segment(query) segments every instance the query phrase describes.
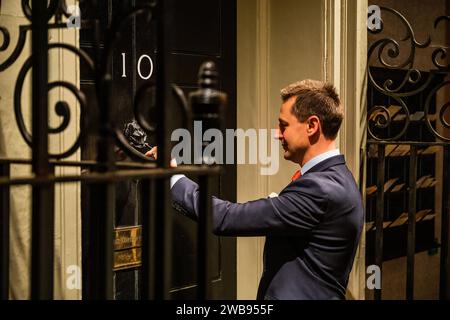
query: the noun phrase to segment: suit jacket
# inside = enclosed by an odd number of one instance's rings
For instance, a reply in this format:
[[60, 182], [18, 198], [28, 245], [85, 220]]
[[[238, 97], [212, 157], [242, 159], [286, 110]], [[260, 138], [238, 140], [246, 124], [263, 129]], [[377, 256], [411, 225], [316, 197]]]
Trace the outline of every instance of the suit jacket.
[[[278, 197], [261, 199], [240, 204], [213, 198], [213, 225], [215, 234], [226, 236], [266, 236], [264, 252], [264, 268], [258, 291], [257, 299], [345, 299], [346, 287], [363, 226], [363, 209], [361, 196], [351, 173], [346, 166], [344, 157], [339, 155], [327, 159], [314, 166], [301, 177], [287, 185], [281, 192]], [[195, 220], [198, 216], [199, 200], [199, 189], [197, 184], [184, 176], [176, 182], [172, 189], [173, 207]]]

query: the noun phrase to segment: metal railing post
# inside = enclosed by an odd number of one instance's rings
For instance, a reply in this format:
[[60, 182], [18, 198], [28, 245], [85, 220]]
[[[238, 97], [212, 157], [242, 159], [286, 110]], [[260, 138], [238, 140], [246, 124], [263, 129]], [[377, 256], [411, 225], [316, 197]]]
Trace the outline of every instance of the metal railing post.
[[[0, 300], [8, 300], [9, 296], [9, 244], [10, 212], [10, 187], [5, 185], [6, 186], [0, 186]], [[6, 163], [0, 163], [0, 177], [10, 177], [10, 164], [5, 162]]]
[[[378, 154], [377, 177], [377, 192], [376, 213], [375, 224], [376, 228], [375, 239], [375, 264], [379, 267], [380, 271], [380, 276], [382, 276], [383, 252], [383, 231], [384, 209], [384, 200], [385, 166], [385, 145], [379, 143], [378, 148]], [[374, 294], [375, 300], [381, 300], [381, 287], [380, 289], [376, 289]]]
[[410, 151], [409, 182], [408, 205], [408, 227], [407, 250], [407, 268], [406, 291], [406, 296], [407, 300], [413, 300], [414, 296], [414, 265], [416, 238], [416, 191], [417, 169], [417, 146], [412, 145]]
[[[32, 149], [33, 161], [33, 172], [40, 177], [47, 177], [51, 174], [49, 165], [48, 146], [48, 36], [47, 13], [47, 1], [33, 1], [32, 10], [32, 66], [33, 70], [32, 77], [32, 133], [33, 145]], [[31, 299], [53, 299], [54, 223], [53, 183], [47, 185], [33, 186], [32, 195], [32, 222], [31, 275]]]

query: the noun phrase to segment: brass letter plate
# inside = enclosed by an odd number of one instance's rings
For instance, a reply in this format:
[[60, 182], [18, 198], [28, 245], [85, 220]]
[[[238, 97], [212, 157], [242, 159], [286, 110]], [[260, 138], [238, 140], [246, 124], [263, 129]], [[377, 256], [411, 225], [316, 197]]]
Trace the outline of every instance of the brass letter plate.
[[122, 270], [127, 269], [133, 268], [141, 266], [141, 248], [130, 248], [132, 249], [128, 249], [114, 252], [114, 271]]
[[142, 243], [141, 236], [142, 226], [133, 226], [131, 227], [126, 227], [116, 228], [114, 231], [114, 271], [127, 269], [141, 266], [141, 249]]

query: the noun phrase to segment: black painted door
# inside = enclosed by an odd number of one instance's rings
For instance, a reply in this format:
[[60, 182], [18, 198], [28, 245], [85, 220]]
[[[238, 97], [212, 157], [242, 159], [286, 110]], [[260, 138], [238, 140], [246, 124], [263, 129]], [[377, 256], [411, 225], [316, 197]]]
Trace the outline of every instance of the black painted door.
[[[186, 94], [196, 89], [198, 68], [206, 60], [215, 61], [220, 73], [220, 89], [228, 94], [226, 121], [226, 128], [235, 128], [236, 124], [236, 5], [235, 0], [168, 0], [173, 2], [171, 15], [173, 23], [169, 27], [173, 45], [166, 63], [172, 65], [169, 82], [176, 84], [184, 90]], [[117, 126], [123, 128], [133, 120], [133, 101], [137, 88], [148, 82], [154, 82], [157, 56], [155, 23], [149, 21], [146, 16], [142, 15], [131, 19], [114, 51], [112, 68], [113, 82], [113, 90], [112, 109]], [[185, 217], [174, 213], [172, 261], [173, 265], [171, 297], [176, 298], [195, 299], [196, 287], [196, 224]], [[216, 268], [213, 283], [215, 297], [223, 299], [236, 298], [236, 243], [234, 238], [223, 238], [215, 237], [213, 255]], [[115, 223], [116, 230], [139, 226], [141, 222], [141, 214], [139, 206], [139, 181], [135, 180], [116, 184]], [[117, 17], [121, 17], [133, 7], [151, 2], [147, 0], [102, 0], [100, 10], [94, 9], [90, 1], [81, 2], [80, 8], [83, 18], [91, 16], [100, 18], [102, 24], [107, 25]], [[140, 277], [140, 265], [131, 266], [116, 269], [114, 274], [115, 299], [139, 299]], [[236, 201], [236, 169], [234, 165], [227, 165], [226, 173], [213, 183], [213, 194], [232, 201]], [[91, 105], [95, 105], [95, 94], [94, 82], [86, 68], [81, 63], [81, 88], [86, 93]], [[82, 148], [82, 160], [95, 159], [95, 138], [89, 134], [89, 124], [84, 122], [87, 135]], [[83, 29], [80, 33], [80, 47], [93, 54], [94, 38], [91, 31]], [[82, 186], [82, 214], [85, 219], [88, 213], [89, 192]], [[176, 106], [169, 106], [166, 111], [174, 113], [172, 128], [183, 127], [183, 120], [177, 115]], [[146, 99], [151, 107], [154, 101], [154, 92], [150, 91]], [[88, 252], [89, 243], [84, 237], [83, 246], [84, 252]], [[149, 145], [154, 145], [156, 138], [151, 136], [146, 138]], [[92, 116], [96, 116], [94, 106], [90, 110]], [[87, 256], [83, 253], [83, 258], [87, 261]], [[149, 118], [153, 114], [149, 109]], [[89, 281], [89, 276], [82, 282]]]

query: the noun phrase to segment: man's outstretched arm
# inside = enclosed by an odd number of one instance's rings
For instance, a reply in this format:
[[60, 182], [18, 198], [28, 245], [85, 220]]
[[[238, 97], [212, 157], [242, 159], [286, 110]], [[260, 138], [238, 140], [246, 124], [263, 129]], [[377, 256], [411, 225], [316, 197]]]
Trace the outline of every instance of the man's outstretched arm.
[[[323, 192], [318, 191], [317, 185], [311, 180], [303, 179], [303, 186], [295, 188], [288, 188], [277, 197], [255, 200], [240, 204], [223, 200], [213, 197], [212, 204], [214, 233], [218, 235], [233, 236], [295, 235], [308, 234], [319, 222], [324, 214], [323, 208], [327, 208], [326, 201], [323, 197]], [[172, 178], [173, 185], [171, 189], [173, 204], [174, 208], [192, 219], [197, 220], [199, 209], [199, 187], [196, 183], [185, 177], [179, 177], [175, 182]]]

